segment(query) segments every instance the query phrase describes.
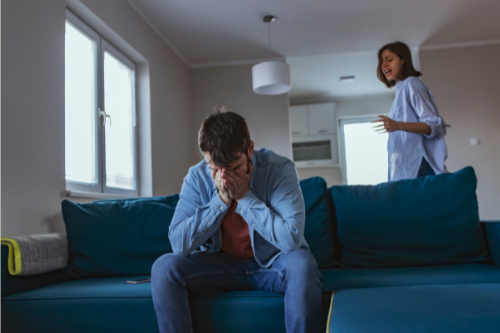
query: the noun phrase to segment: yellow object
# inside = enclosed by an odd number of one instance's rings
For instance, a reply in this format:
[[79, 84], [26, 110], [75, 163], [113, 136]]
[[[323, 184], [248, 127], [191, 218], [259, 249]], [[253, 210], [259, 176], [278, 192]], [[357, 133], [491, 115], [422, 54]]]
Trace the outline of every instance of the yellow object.
[[7, 245], [9, 249], [8, 260], [8, 270], [11, 275], [20, 275], [22, 266], [21, 253], [21, 249], [20, 251], [19, 245], [16, 240], [9, 238], [1, 238], [1, 244]]
[[332, 311], [333, 306], [333, 302], [335, 291], [332, 293], [331, 302], [331, 303], [328, 316], [327, 322], [327, 326], [326, 333], [329, 333], [330, 331], [330, 323]]

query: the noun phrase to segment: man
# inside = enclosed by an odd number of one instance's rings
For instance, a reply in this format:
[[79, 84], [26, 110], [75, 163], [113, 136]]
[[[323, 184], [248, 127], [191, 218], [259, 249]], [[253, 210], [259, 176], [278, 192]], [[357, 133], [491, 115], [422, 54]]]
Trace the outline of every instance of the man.
[[295, 167], [291, 161], [266, 149], [255, 150], [244, 118], [234, 112], [226, 112], [224, 106], [221, 111], [217, 110], [202, 123], [199, 133], [199, 147], [205, 159], [190, 169], [184, 180], [179, 200], [169, 231], [169, 237], [174, 253], [162, 256], [154, 264], [152, 270], [152, 282], [153, 300], [161, 332], [193, 332], [188, 295], [241, 290], [259, 290], [285, 294], [285, 318], [287, 332], [316, 332], [321, 325], [321, 276], [316, 262], [304, 238], [305, 214], [304, 203]]

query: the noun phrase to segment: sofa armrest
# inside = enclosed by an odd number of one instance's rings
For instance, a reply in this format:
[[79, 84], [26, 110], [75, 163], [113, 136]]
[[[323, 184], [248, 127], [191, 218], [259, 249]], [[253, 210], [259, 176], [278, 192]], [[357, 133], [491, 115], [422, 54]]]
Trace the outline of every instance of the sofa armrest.
[[8, 246], [1, 244], [1, 297], [3, 298], [10, 295], [37, 288], [54, 283], [59, 282], [60, 270], [32, 276], [13, 276], [9, 274], [8, 267], [8, 258], [9, 250]]
[[488, 244], [490, 257], [494, 266], [500, 267], [500, 221], [482, 221], [484, 228]]

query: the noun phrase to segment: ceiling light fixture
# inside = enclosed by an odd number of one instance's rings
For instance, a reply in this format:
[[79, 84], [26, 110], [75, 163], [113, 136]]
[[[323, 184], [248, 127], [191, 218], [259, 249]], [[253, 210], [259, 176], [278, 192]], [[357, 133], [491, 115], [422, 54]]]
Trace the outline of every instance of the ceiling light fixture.
[[[273, 61], [263, 62], [253, 66], [252, 70], [253, 86], [254, 93], [265, 95], [276, 95], [289, 92], [291, 88], [290, 77], [290, 70], [289, 66], [286, 62]], [[267, 22], [268, 26], [269, 48], [270, 56], [272, 51], [271, 42], [271, 38], [270, 23], [276, 20], [275, 16], [270, 15], [263, 17], [263, 22]]]
[[351, 83], [355, 82], [355, 76], [342, 76], [344, 77], [340, 77], [340, 81], [343, 83]]

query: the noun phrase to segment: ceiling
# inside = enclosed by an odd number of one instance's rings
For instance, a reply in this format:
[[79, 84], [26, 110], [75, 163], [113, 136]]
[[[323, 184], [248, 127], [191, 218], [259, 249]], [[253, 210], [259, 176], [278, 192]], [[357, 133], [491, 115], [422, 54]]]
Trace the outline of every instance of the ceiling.
[[[127, 0], [138, 11], [190, 68], [257, 62], [262, 59], [286, 58], [292, 67], [293, 87], [291, 95], [319, 93], [327, 87], [319, 83], [338, 84], [339, 75], [356, 75], [358, 85], [363, 82], [363, 89], [356, 89], [356, 84], [339, 86], [337, 94], [344, 95], [377, 93], [386, 88], [375, 78], [378, 88], [368, 81], [361, 82], [363, 77], [375, 76], [376, 50], [386, 43], [400, 40], [412, 47], [428, 47], [447, 44], [500, 40], [500, 0], [270, 0], [182, 0]], [[268, 24], [262, 22], [262, 16], [273, 14], [278, 18], [271, 24], [272, 52], [269, 48]]]
[[[388, 89], [384, 84], [379, 81], [376, 75], [376, 68], [378, 63], [376, 50], [368, 52], [340, 53], [313, 56], [297, 57], [288, 58], [287, 61], [290, 65], [291, 71], [292, 89], [289, 94], [293, 104], [294, 103], [327, 98], [333, 98], [393, 93], [393, 89]], [[345, 83], [340, 81], [340, 77], [355, 75], [355, 82]]]

